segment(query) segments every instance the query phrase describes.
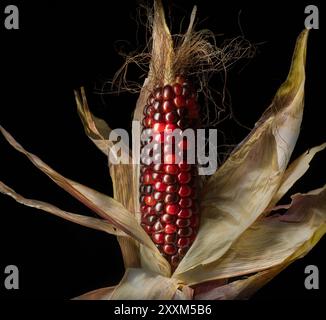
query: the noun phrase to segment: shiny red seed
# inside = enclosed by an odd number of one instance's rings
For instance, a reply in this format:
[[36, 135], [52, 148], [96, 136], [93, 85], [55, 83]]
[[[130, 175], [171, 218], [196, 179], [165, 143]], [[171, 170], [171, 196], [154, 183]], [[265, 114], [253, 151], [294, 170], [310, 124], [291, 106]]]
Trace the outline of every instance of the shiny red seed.
[[168, 101], [164, 101], [162, 107], [162, 109], [164, 113], [168, 113], [174, 110], [175, 108], [175, 107], [172, 101], [170, 100], [166, 100]]
[[165, 87], [164, 85], [163, 92], [163, 99], [165, 100], [169, 100], [174, 98], [174, 94], [173, 89], [170, 85], [166, 85]]
[[155, 200], [156, 200], [158, 201], [163, 199], [164, 195], [164, 193], [162, 192], [156, 191], [158, 192], [154, 192], [153, 196]]
[[162, 179], [162, 181], [166, 184], [170, 185], [171, 184], [175, 184], [177, 179], [176, 179], [175, 175], [173, 175], [165, 174]]
[[175, 106], [178, 108], [180, 107], [184, 107], [186, 102], [184, 97], [181, 95], [177, 96], [176, 96], [173, 101]]
[[177, 227], [182, 228], [184, 228], [190, 226], [191, 222], [189, 219], [177, 219], [176, 222]]
[[188, 237], [192, 235], [192, 231], [193, 231], [191, 227], [187, 227], [185, 228], [181, 228], [179, 229], [177, 234], [178, 234], [179, 237]]
[[[153, 166], [153, 170], [160, 173], [163, 173], [164, 169], [164, 164], [156, 164]], [[159, 145], [160, 144], [157, 144], [153, 146]]]
[[178, 96], [182, 94], [182, 87], [180, 83], [176, 83], [173, 85], [173, 89], [176, 96]]
[[167, 123], [173, 123], [177, 122], [178, 119], [175, 113], [173, 112], [169, 112], [167, 113], [166, 113], [164, 118]]
[[177, 252], [177, 248], [173, 245], [169, 244], [167, 244], [163, 246], [163, 249], [166, 254], [171, 255], [175, 254]]
[[150, 206], [154, 206], [156, 203], [156, 199], [155, 201], [154, 197], [150, 196], [145, 196], [144, 200], [147, 205]]
[[175, 267], [179, 264], [180, 260], [180, 256], [177, 254], [176, 254], [172, 256], [171, 259], [171, 265]]
[[162, 214], [161, 221], [162, 222], [168, 224], [174, 223], [176, 219], [175, 215], [165, 214], [163, 216]]
[[154, 91], [154, 98], [159, 101], [161, 101], [163, 97], [162, 96], [162, 89], [160, 88], [156, 88]]
[[171, 234], [176, 232], [177, 231], [177, 227], [175, 225], [171, 224], [167, 224], [164, 229], [164, 232], [167, 234]]
[[165, 165], [164, 167], [164, 171], [168, 174], [177, 174], [179, 170], [179, 169], [177, 165], [170, 164], [172, 165]]
[[144, 175], [144, 184], [153, 184], [154, 182], [152, 178], [152, 175], [148, 173]]
[[164, 233], [154, 233], [153, 235], [152, 233], [152, 238], [155, 243], [159, 244], [163, 244], [164, 242]]
[[185, 247], [189, 246], [190, 242], [190, 239], [188, 238], [179, 238], [177, 244], [178, 247]]
[[179, 202], [179, 206], [182, 208], [188, 208], [192, 206], [192, 199], [190, 198], [181, 198]]
[[[160, 221], [157, 221], [153, 226], [152, 228], [154, 231], [159, 232], [163, 231], [164, 227], [163, 229], [163, 226]], [[180, 228], [179, 232], [181, 230]]]
[[155, 101], [153, 104], [154, 113], [155, 112], [160, 112], [161, 108], [161, 103], [159, 101]]
[[163, 211], [164, 207], [164, 206], [163, 202], [159, 202], [157, 203], [156, 203], [155, 207], [155, 211], [159, 213]]
[[148, 225], [144, 224], [142, 224], [143, 229], [144, 229], [147, 234], [151, 234], [152, 230], [152, 227]]
[[186, 254], [189, 249], [189, 247], [183, 247], [178, 249], [178, 254], [182, 257]]
[[177, 238], [176, 235], [177, 234], [166, 234], [164, 238], [165, 243], [168, 244], [173, 244], [175, 243]]
[[180, 172], [178, 175], [178, 180], [181, 184], [185, 184], [190, 182], [191, 178], [191, 174], [188, 172]]
[[153, 115], [153, 119], [156, 121], [160, 122], [164, 120], [164, 118], [162, 114], [163, 113], [156, 113]]
[[178, 217], [181, 218], [190, 218], [192, 215], [192, 210], [190, 209], [188, 209], [184, 208], [186, 209], [181, 209], [178, 214]]
[[165, 209], [168, 214], [172, 214], [173, 215], [177, 214], [180, 210], [179, 206], [175, 204], [168, 204]]
[[166, 192], [169, 193], [174, 193], [178, 191], [179, 185], [177, 184], [173, 185], [168, 185], [166, 189]]
[[164, 192], [166, 190], [167, 186], [167, 185], [161, 182], [156, 182], [154, 186], [155, 190], [162, 192]]
[[153, 126], [153, 130], [157, 133], [160, 133], [165, 131], [166, 126], [165, 123], [157, 122], [159, 123], [155, 123]]
[[169, 193], [165, 195], [164, 202], [168, 204], [174, 203], [178, 202], [179, 197], [177, 197], [179, 196], [175, 194], [177, 193]]
[[179, 189], [178, 194], [182, 197], [188, 197], [191, 193], [191, 188], [187, 185], [181, 185]]
[[144, 216], [143, 223], [151, 226], [157, 221], [157, 216], [155, 215], [149, 215], [145, 217]]

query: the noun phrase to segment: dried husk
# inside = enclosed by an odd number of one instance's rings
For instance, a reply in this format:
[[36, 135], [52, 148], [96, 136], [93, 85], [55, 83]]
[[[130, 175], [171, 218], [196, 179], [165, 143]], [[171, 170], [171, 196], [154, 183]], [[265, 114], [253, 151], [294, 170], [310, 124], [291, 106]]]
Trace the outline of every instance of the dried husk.
[[71, 300], [110, 300], [113, 292], [115, 288], [115, 286], [111, 286], [113, 287], [107, 287], [91, 291], [77, 297]]
[[[233, 244], [229, 250], [216, 262], [201, 267], [200, 270], [189, 271], [180, 279], [189, 285], [209, 280], [226, 279], [250, 274], [280, 265], [289, 262], [298, 257], [298, 249], [304, 247], [306, 251], [310, 250], [325, 232], [326, 224], [326, 187], [301, 195], [295, 195], [287, 213], [282, 217], [275, 215], [261, 219], [256, 222], [243, 233]], [[287, 216], [292, 216], [292, 224], [284, 220]]]
[[9, 196], [18, 202], [26, 206], [38, 209], [52, 214], [59, 217], [77, 224], [91, 228], [97, 230], [102, 231], [118, 236], [127, 236], [125, 233], [115, 227], [107, 221], [103, 219], [98, 219], [96, 218], [64, 211], [53, 205], [42, 201], [24, 198], [24, 197], [17, 193], [2, 182], [0, 180], [0, 192]]
[[287, 193], [297, 180], [299, 180], [306, 172], [309, 169], [310, 165], [309, 165], [314, 156], [319, 152], [326, 148], [326, 142], [320, 145], [312, 148], [308, 150], [303, 154], [291, 163], [285, 172], [283, 176], [279, 187], [277, 191], [274, 195], [266, 211], [268, 214], [269, 209], [273, 208], [278, 201]]
[[[96, 117], [90, 112], [86, 97], [84, 88], [80, 88], [80, 92], [75, 91], [75, 96], [78, 113], [82, 121], [86, 134], [97, 147], [109, 158], [109, 152], [112, 157], [117, 157], [114, 147], [114, 143], [110, 139], [111, 129], [105, 121]], [[129, 164], [114, 165], [109, 161], [110, 174], [112, 178], [114, 195], [114, 198], [121, 203], [132, 213], [134, 213], [137, 202], [133, 189], [128, 189], [123, 186], [126, 185], [132, 185], [133, 179], [133, 169], [130, 154], [128, 151], [129, 159]], [[140, 264], [138, 243], [133, 239], [129, 237], [122, 237], [118, 236], [117, 239], [120, 246], [124, 262], [125, 268], [132, 267], [138, 267]], [[129, 147], [120, 142], [120, 146], [127, 152]]]
[[195, 241], [186, 255], [180, 263], [173, 276], [177, 278], [184, 278], [187, 271], [196, 268], [199, 273], [202, 267], [220, 259], [243, 232], [259, 217], [269, 204], [279, 186], [299, 133], [302, 118], [304, 89], [306, 48], [308, 31], [304, 30], [298, 38], [288, 78], [278, 91], [272, 103], [263, 115], [247, 138], [240, 144], [223, 165], [208, 181], [204, 187], [201, 200], [201, 225]]
[[171, 300], [175, 294], [179, 286], [178, 281], [175, 279], [164, 277], [156, 273], [152, 273], [143, 269], [136, 269], [130, 268], [132, 269], [127, 269], [123, 278], [119, 284], [115, 288], [110, 299], [115, 300], [149, 300], [153, 299], [164, 300]]

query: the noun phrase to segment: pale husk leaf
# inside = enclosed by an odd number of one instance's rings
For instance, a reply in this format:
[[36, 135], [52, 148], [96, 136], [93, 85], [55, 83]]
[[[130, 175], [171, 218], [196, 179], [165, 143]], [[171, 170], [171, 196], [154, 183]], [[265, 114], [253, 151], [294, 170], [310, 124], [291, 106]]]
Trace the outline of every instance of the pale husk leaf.
[[105, 220], [99, 219], [92, 217], [77, 214], [65, 211], [60, 209], [52, 204], [37, 200], [29, 199], [25, 198], [6, 185], [0, 181], [0, 192], [9, 196], [18, 202], [26, 206], [38, 209], [52, 214], [59, 217], [77, 224], [101, 231], [118, 236], [126, 236], [126, 234], [115, 227], [109, 223]]
[[[112, 130], [105, 121], [96, 117], [90, 112], [84, 89], [82, 86], [79, 92], [75, 90], [75, 97], [77, 106], [77, 110], [83, 124], [86, 134], [97, 147], [107, 156], [109, 160], [113, 158], [115, 163], [117, 163], [117, 151], [114, 147], [114, 143], [111, 139], [116, 140], [115, 136], [111, 137]], [[125, 188], [125, 185], [130, 185], [132, 182], [132, 168], [129, 147], [124, 144], [120, 141], [120, 145], [126, 154], [128, 154], [129, 164], [115, 164], [109, 161], [110, 174], [113, 182], [114, 198], [127, 208], [131, 213], [135, 213], [135, 202], [137, 202], [133, 193], [133, 190], [129, 188]], [[118, 235], [117, 239], [121, 249], [125, 267], [139, 267], [140, 263], [139, 258], [139, 250], [138, 245], [132, 238], [126, 237], [120, 238]]]
[[123, 278], [120, 283], [116, 287], [112, 294], [111, 299], [114, 300], [171, 300], [175, 294], [179, 286], [178, 281], [175, 279], [164, 277], [160, 275], [154, 273], [148, 272], [146, 270], [138, 268], [131, 268], [127, 269]]
[[278, 266], [290, 261], [298, 257], [299, 248], [305, 248], [305, 253], [309, 251], [317, 242], [326, 231], [326, 187], [318, 189], [305, 194], [297, 194], [292, 197], [293, 201], [289, 206], [287, 213], [283, 216], [276, 215], [264, 218], [257, 221], [240, 236], [227, 252], [219, 261], [203, 266], [195, 270], [184, 273], [183, 277], [179, 279], [189, 284], [198, 283], [210, 280], [225, 279], [253, 273]]
[[303, 154], [292, 162], [286, 170], [282, 178], [280, 186], [275, 194], [272, 199], [266, 211], [268, 212], [268, 208], [273, 208], [278, 201], [287, 193], [297, 180], [298, 180], [306, 173], [310, 166], [311, 161], [316, 154], [326, 148], [326, 142], [320, 145], [312, 148], [308, 150]]
[[271, 105], [263, 115], [247, 138], [237, 147], [224, 164], [208, 181], [204, 187], [202, 194], [201, 211], [201, 225], [196, 240], [174, 273], [174, 277], [182, 278], [182, 274], [191, 269], [217, 261], [230, 247], [235, 240], [258, 218], [266, 208], [273, 197], [278, 188], [297, 139], [299, 133], [303, 110], [306, 47], [308, 32], [304, 30], [298, 38], [288, 78], [278, 91]]
[[92, 189], [64, 177], [44, 163], [41, 159], [25, 150], [4, 128], [0, 126], [0, 131], [8, 142], [18, 151], [22, 153], [39, 169], [49, 177], [58, 185], [80, 201], [102, 217], [107, 220], [113, 225], [124, 232], [150, 248], [157, 251], [155, 246], [145, 232], [137, 222], [134, 216], [124, 207], [120, 203], [108, 196], [100, 193]]
[[72, 299], [73, 300], [110, 300], [113, 292], [115, 288], [115, 286], [111, 286], [113, 287], [107, 287], [98, 289], [91, 291], [79, 296]]

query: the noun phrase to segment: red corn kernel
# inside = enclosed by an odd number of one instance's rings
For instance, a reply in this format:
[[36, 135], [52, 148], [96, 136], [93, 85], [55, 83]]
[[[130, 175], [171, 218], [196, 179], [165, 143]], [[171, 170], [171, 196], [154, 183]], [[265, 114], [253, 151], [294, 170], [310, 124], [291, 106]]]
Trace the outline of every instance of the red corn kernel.
[[190, 182], [191, 178], [191, 174], [188, 172], [180, 172], [178, 175], [178, 181], [182, 184], [186, 184]]
[[186, 197], [190, 196], [191, 192], [191, 188], [187, 185], [181, 185], [179, 189], [178, 194], [182, 197]]
[[170, 100], [166, 100], [168, 101], [164, 101], [162, 107], [163, 112], [166, 113], [172, 112], [175, 108], [175, 107], [172, 101]]
[[164, 242], [164, 233], [154, 233], [153, 235], [152, 233], [152, 238], [155, 243], [159, 244], [163, 244]]
[[178, 217], [181, 218], [190, 218], [192, 215], [192, 210], [190, 209], [181, 209], [178, 214]]
[[150, 196], [145, 196], [144, 200], [147, 205], [150, 206], [154, 206], [156, 203], [156, 199], [155, 201], [154, 197]]
[[179, 202], [179, 206], [182, 208], [188, 208], [192, 206], [192, 199], [190, 198], [181, 198]]
[[178, 95], [180, 96], [176, 96], [173, 101], [175, 106], [178, 108], [183, 107], [185, 106], [186, 102], [185, 98], [183, 97], [185, 96]]
[[174, 223], [176, 219], [175, 215], [165, 214], [163, 216], [162, 214], [161, 220], [162, 222], [167, 224]]
[[154, 186], [155, 190], [162, 192], [163, 192], [165, 191], [167, 186], [165, 186], [167, 185], [161, 182], [156, 182]]
[[177, 231], [177, 227], [175, 225], [171, 224], [167, 224], [164, 229], [164, 232], [167, 234], [171, 234], [176, 232]]
[[179, 237], [189, 237], [191, 236], [193, 231], [191, 227], [187, 227], [185, 228], [181, 228], [179, 229], [177, 234], [178, 234]]
[[182, 94], [182, 85], [181, 87], [180, 83], [176, 83], [173, 85], [173, 89], [176, 96], [178, 96]]
[[178, 184], [173, 184], [175, 185], [168, 185], [166, 189], [166, 192], [169, 193], [175, 193], [177, 192], [179, 187]]
[[152, 232], [152, 227], [148, 225], [144, 224], [141, 224], [143, 228], [147, 234], [151, 234]]
[[159, 123], [155, 123], [153, 126], [153, 130], [157, 133], [160, 133], [165, 131], [166, 126], [165, 123], [157, 122]]
[[180, 228], [184, 228], [189, 226], [191, 225], [191, 221], [188, 219], [177, 219], [176, 221], [176, 225]]
[[178, 247], [185, 247], [189, 246], [190, 242], [190, 239], [188, 238], [179, 238], [177, 244]]
[[164, 252], [169, 255], [172, 255], [176, 253], [177, 252], [177, 248], [173, 245], [169, 244], [165, 245], [163, 247]]
[[164, 85], [163, 92], [163, 99], [166, 100], [170, 100], [174, 98], [174, 94], [173, 89], [170, 85], [166, 85], [165, 87]]
[[179, 264], [180, 260], [180, 256], [177, 254], [176, 254], [172, 256], [171, 259], [171, 264], [174, 268], [175, 267]]
[[173, 215], [177, 214], [180, 210], [179, 206], [175, 204], [169, 204], [168, 206], [167, 204], [165, 209], [168, 214], [172, 214]]
[[164, 171], [168, 174], [177, 174], [179, 170], [179, 169], [177, 165], [170, 164], [172, 165], [165, 165], [164, 167]]
[[166, 244], [173, 244], [175, 243], [177, 238], [176, 235], [177, 234], [167, 234], [166, 236], [165, 234], [164, 240]]

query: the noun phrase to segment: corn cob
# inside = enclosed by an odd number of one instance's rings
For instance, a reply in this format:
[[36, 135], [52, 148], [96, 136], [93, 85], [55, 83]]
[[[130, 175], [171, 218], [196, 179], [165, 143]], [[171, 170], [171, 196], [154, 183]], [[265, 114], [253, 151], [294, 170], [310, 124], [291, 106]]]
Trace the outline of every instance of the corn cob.
[[[143, 113], [142, 133], [150, 130], [152, 138], [141, 143], [140, 196], [141, 225], [150, 236], [160, 252], [169, 262], [174, 270], [182, 258], [186, 253], [193, 242], [197, 233], [199, 223], [196, 180], [197, 170], [196, 164], [187, 164], [187, 148], [195, 148], [195, 146], [190, 146], [184, 138], [177, 144], [173, 141], [169, 141], [168, 131], [178, 129], [182, 133], [186, 129], [195, 129], [199, 127], [199, 108], [197, 103], [196, 94], [190, 83], [181, 76], [177, 76], [173, 85], [166, 85], [162, 87], [156, 87], [149, 97]], [[157, 154], [160, 158], [158, 163], [149, 163], [143, 149], [148, 142], [152, 142], [153, 150], [161, 150]]]

